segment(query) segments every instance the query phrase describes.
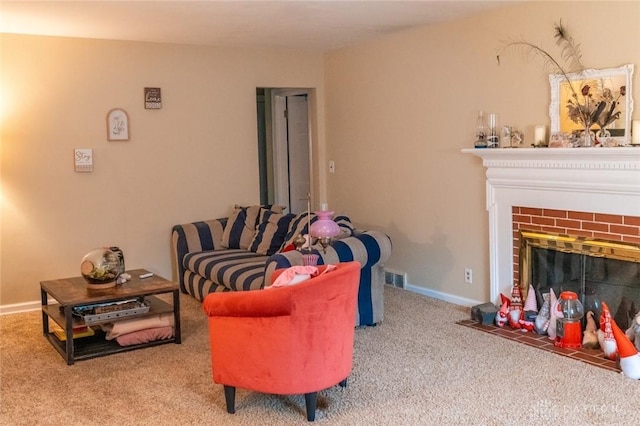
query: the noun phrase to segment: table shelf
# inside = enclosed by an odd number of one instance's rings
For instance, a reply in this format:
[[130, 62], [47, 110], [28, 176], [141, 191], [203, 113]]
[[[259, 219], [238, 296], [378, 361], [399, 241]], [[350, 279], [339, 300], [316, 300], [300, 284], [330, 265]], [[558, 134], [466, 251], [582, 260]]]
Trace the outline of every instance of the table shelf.
[[[101, 331], [96, 331], [96, 335], [74, 339], [74, 353], [73, 357], [74, 361], [89, 359], [127, 351], [160, 345], [170, 343], [177, 343], [175, 337], [138, 344], [123, 346], [119, 345], [115, 340], [106, 340], [106, 334]], [[46, 336], [49, 341], [63, 357], [66, 355], [66, 342], [59, 339], [52, 333], [48, 333]]]

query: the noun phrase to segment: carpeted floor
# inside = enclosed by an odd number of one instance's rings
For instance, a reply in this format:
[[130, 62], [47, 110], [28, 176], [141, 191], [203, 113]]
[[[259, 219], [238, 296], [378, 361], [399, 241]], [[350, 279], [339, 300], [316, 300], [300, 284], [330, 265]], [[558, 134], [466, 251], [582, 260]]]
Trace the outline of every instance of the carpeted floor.
[[[388, 286], [385, 290], [385, 320], [380, 326], [357, 329], [353, 371], [346, 389], [336, 387], [320, 393], [316, 423], [338, 425], [477, 425], [556, 425], [627, 425], [640, 423], [640, 381], [631, 380], [619, 374], [456, 324], [469, 316], [470, 310]], [[226, 414], [222, 386], [212, 383], [205, 317], [197, 301], [184, 295], [182, 299], [183, 341], [181, 345], [170, 344], [78, 362], [69, 367], [41, 334], [41, 314], [35, 312], [0, 316], [0, 423], [8, 425], [255, 425], [282, 425], [305, 424], [304, 397], [265, 395], [238, 389], [235, 415]]]

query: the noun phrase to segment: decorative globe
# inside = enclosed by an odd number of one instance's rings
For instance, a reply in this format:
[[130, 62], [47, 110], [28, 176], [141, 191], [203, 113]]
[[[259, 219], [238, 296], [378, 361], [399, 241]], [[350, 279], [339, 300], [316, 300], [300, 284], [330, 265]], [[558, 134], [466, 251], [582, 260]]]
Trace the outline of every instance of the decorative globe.
[[121, 272], [120, 268], [121, 262], [117, 254], [108, 248], [99, 248], [91, 251], [83, 257], [80, 268], [82, 277], [87, 281], [87, 287], [91, 289], [97, 289], [110, 288], [116, 286], [116, 281]]

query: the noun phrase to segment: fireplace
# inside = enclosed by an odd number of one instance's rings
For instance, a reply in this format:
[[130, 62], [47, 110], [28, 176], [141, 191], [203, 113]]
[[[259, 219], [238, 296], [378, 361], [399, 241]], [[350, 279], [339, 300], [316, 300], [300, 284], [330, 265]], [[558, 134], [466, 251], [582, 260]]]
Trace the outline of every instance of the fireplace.
[[[486, 171], [486, 207], [489, 214], [489, 235], [490, 277], [489, 296], [492, 303], [499, 304], [500, 293], [509, 294], [514, 283], [518, 284], [521, 280], [519, 263], [520, 237], [518, 233], [522, 230], [551, 235], [567, 235], [571, 237], [605, 241], [611, 244], [617, 242], [636, 249], [640, 243], [640, 148], [630, 147], [610, 148], [556, 148], [480, 149], [466, 149], [462, 151], [482, 158]], [[533, 255], [544, 259], [549, 248], [532, 247], [542, 253]], [[578, 256], [578, 260], [558, 260], [563, 263], [586, 261]], [[640, 308], [640, 302], [635, 294], [635, 309]], [[579, 272], [562, 270], [562, 274], [571, 275]], [[613, 315], [617, 311], [610, 306]]]
[[542, 306], [542, 295], [552, 290], [557, 295], [564, 291], [572, 291], [578, 295], [586, 311], [592, 311], [598, 319], [602, 311], [602, 302], [606, 303], [619, 326], [626, 329], [640, 307], [640, 244], [627, 243], [617, 240], [608, 240], [585, 236], [551, 233], [535, 230], [527, 230], [527, 225], [518, 223], [514, 218], [514, 229], [518, 229], [514, 249], [514, 259], [518, 259], [517, 281], [524, 290], [533, 289], [538, 301], [538, 306]]

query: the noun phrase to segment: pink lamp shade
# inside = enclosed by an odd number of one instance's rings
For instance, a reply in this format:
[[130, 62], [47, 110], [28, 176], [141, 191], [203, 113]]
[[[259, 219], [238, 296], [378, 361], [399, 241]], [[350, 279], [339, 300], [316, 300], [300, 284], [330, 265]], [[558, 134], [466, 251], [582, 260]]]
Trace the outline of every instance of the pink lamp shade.
[[315, 222], [311, 224], [310, 229], [310, 235], [315, 238], [324, 239], [329, 239], [338, 236], [340, 233], [340, 229], [338, 225], [331, 219], [334, 213], [333, 211], [316, 211], [315, 213], [318, 218]]

